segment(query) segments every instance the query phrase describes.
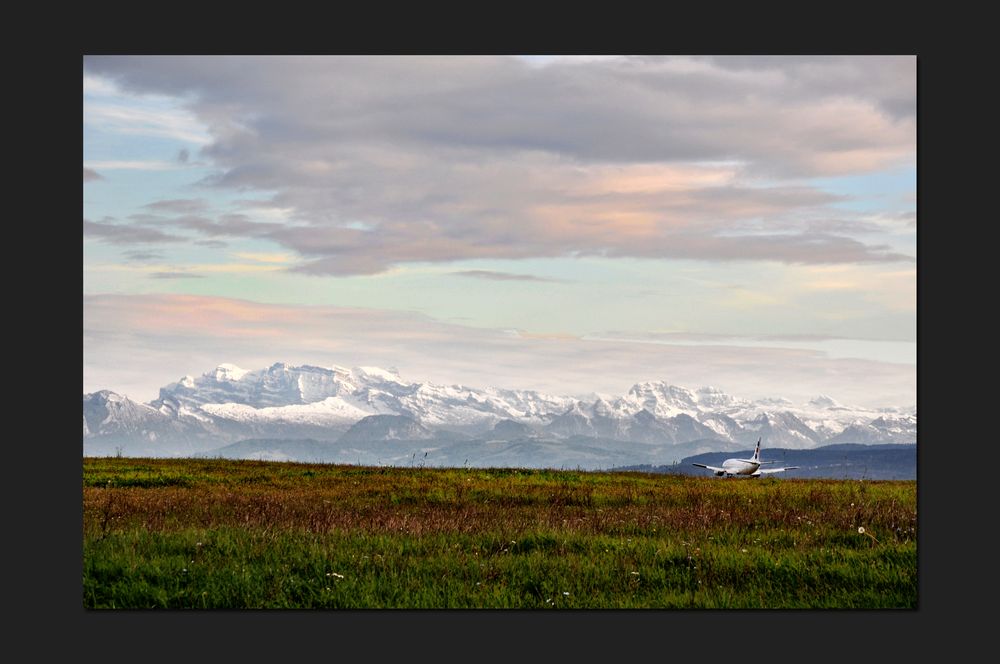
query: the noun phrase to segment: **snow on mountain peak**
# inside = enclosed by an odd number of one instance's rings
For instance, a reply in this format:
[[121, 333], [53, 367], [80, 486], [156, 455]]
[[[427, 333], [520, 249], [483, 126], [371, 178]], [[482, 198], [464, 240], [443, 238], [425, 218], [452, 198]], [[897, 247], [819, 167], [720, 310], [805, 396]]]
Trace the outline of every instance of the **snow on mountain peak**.
[[362, 376], [382, 379], [382, 380], [395, 383], [405, 384], [396, 370], [387, 370], [377, 367], [367, 366], [355, 367], [355, 371], [360, 372]]
[[668, 384], [662, 381], [648, 382], [634, 384], [623, 400], [629, 405], [622, 404], [633, 414], [639, 410], [645, 409], [660, 417], [671, 417], [681, 414], [694, 414], [698, 412], [697, 397], [692, 391], [686, 388]]
[[758, 400], [756, 403], [763, 408], [772, 407], [777, 407], [781, 408], [793, 406], [794, 404], [788, 399], [781, 397], [766, 397]]
[[204, 375], [215, 378], [218, 381], [235, 381], [239, 380], [249, 372], [233, 364], [224, 363], [217, 366], [214, 372], [210, 372]]
[[747, 405], [744, 400], [733, 397], [722, 390], [712, 386], [700, 387], [694, 394], [694, 398], [700, 410], [712, 410], [723, 409]]
[[819, 408], [837, 408], [842, 407], [841, 404], [829, 396], [822, 394], [808, 401], [810, 405]]

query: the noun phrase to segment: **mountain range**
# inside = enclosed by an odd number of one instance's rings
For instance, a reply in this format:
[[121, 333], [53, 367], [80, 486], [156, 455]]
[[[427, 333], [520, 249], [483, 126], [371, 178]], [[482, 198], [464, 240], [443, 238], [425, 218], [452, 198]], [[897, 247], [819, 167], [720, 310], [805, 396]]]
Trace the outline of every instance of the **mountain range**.
[[801, 405], [779, 397], [748, 401], [711, 387], [690, 389], [660, 381], [636, 383], [623, 395], [560, 396], [522, 390], [405, 381], [396, 371], [372, 367], [324, 367], [277, 364], [251, 372], [226, 363], [197, 377], [189, 376], [161, 388], [157, 399], [144, 404], [107, 390], [83, 395], [84, 456], [225, 456], [353, 463], [424, 463], [435, 465], [510, 465], [529, 467], [609, 468], [617, 465], [670, 463], [686, 455], [744, 449], [761, 437], [764, 448], [808, 449], [830, 444], [916, 444], [916, 407], [869, 409], [844, 405], [823, 394]]

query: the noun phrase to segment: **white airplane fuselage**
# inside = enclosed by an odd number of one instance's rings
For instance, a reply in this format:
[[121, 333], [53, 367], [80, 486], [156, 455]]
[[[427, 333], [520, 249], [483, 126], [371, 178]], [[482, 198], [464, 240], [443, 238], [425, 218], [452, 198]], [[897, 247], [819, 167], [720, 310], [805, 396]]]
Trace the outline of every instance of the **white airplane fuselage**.
[[760, 469], [763, 464], [773, 464], [775, 461], [762, 461], [760, 453], [760, 439], [759, 437], [752, 457], [748, 459], [741, 459], [733, 458], [725, 460], [721, 466], [714, 466], [698, 463], [691, 464], [709, 470], [717, 477], [758, 477], [787, 471], [798, 468], [798, 466], [792, 466], [777, 468]]
[[[726, 475], [751, 475], [759, 469], [760, 464], [749, 460], [739, 459], [727, 459], [722, 465]], [[722, 475], [723, 473], [717, 473], [716, 475]]]

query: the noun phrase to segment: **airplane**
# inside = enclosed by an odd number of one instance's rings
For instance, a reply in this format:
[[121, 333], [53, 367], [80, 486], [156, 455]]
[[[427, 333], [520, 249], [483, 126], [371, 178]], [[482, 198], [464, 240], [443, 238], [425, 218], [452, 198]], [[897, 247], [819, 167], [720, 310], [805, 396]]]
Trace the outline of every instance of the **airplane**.
[[759, 437], [752, 459], [741, 459], [731, 458], [723, 462], [722, 467], [711, 466], [694, 462], [692, 465], [710, 470], [717, 476], [724, 477], [759, 477], [763, 475], [777, 473], [799, 468], [798, 466], [791, 466], [778, 468], [763, 469], [759, 466], [778, 462], [774, 461], [761, 461], [760, 456], [760, 444], [761, 440]]

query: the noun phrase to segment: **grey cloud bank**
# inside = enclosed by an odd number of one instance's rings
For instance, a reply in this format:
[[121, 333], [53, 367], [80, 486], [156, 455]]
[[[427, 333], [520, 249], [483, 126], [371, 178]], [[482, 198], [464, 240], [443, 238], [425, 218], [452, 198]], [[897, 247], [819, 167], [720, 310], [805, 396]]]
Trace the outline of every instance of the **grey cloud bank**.
[[[808, 184], [788, 185], [789, 179], [862, 173], [915, 163], [915, 63], [914, 57], [706, 58], [649, 57], [612, 59], [579, 66], [557, 62], [538, 68], [508, 57], [101, 57], [86, 57], [85, 72], [110, 78], [127, 91], [181, 96], [212, 137], [200, 153], [219, 169], [206, 186], [266, 193], [274, 206], [291, 210], [295, 224], [259, 224], [246, 215], [207, 220], [193, 201], [160, 201], [149, 206], [153, 211], [186, 215], [166, 222], [213, 237], [262, 237], [297, 252], [304, 261], [292, 269], [309, 274], [373, 274], [406, 262], [583, 255], [768, 260], [796, 263], [912, 261], [912, 256], [868, 239], [830, 206], [843, 199]], [[94, 226], [89, 233], [114, 242], [138, 242], [143, 235]]]
[[168, 200], [160, 200], [146, 205], [143, 207], [160, 212], [184, 214], [192, 214], [201, 212], [207, 209], [206, 201], [193, 199], [170, 199]]
[[168, 234], [156, 229], [131, 225], [96, 222], [83, 219], [83, 232], [85, 236], [97, 237], [113, 244], [125, 245], [130, 244], [142, 244], [172, 242], [181, 242], [184, 238]]
[[161, 271], [157, 272], [149, 273], [149, 277], [155, 279], [176, 279], [199, 278], [204, 278], [203, 275], [188, 272], [168, 271]]
[[507, 281], [522, 281], [545, 282], [553, 282], [558, 280], [552, 279], [526, 274], [518, 274], [484, 270], [468, 270], [450, 273], [458, 276], [490, 280]]

